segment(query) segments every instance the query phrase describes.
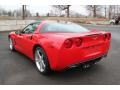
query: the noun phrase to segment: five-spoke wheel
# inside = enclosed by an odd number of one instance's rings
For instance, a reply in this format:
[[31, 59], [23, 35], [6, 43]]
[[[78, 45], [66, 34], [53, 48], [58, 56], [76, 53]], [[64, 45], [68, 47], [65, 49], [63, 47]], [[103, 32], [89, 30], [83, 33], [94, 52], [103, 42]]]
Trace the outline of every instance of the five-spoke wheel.
[[35, 62], [37, 67], [40, 72], [40, 73], [44, 74], [48, 74], [49, 71], [50, 73], [50, 69], [47, 56], [45, 52], [41, 47], [37, 47], [35, 50], [35, 55], [34, 56]]

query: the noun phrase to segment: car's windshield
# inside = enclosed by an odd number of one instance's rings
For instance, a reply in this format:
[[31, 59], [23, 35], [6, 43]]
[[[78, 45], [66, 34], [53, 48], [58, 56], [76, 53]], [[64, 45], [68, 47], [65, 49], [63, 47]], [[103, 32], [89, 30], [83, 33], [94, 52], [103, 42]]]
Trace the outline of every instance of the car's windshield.
[[89, 30], [77, 24], [71, 23], [48, 23], [44, 25], [41, 31], [42, 33], [51, 32], [65, 33], [77, 33], [84, 32], [88, 32]]

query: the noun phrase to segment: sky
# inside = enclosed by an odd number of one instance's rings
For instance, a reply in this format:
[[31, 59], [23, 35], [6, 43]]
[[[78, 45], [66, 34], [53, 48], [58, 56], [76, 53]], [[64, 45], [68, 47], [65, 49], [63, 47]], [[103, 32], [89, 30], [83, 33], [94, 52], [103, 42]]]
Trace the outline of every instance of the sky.
[[[52, 9], [51, 5], [27, 5], [27, 9], [31, 11], [31, 13], [34, 13], [39, 12], [39, 13], [44, 15], [45, 14], [49, 12], [51, 11], [49, 10], [53, 10]], [[72, 5], [70, 8], [70, 10], [72, 10], [79, 13], [83, 15], [87, 15], [87, 12], [84, 5]], [[7, 10], [11, 10], [18, 9], [22, 7], [21, 5], [0, 5], [0, 7], [6, 9]]]

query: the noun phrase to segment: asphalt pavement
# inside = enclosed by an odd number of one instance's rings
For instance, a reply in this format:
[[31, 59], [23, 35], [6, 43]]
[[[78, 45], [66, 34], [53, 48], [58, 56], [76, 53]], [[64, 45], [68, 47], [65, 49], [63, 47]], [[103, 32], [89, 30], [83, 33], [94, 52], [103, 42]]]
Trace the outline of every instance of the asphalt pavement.
[[60, 72], [55, 72], [50, 75], [46, 76], [40, 74], [35, 65], [30, 59], [18, 52], [11, 52], [8, 47], [9, 45], [8, 39], [7, 37], [9, 32], [0, 32], [0, 84], [4, 85], [5, 84], [23, 84], [21, 85], [28, 84], [26, 85], [31, 84], [43, 85], [60, 84], [64, 85], [65, 84], [72, 85], [70, 84], [83, 85], [109, 85], [120, 84], [120, 26], [115, 26], [89, 25], [82, 25], [90, 29], [94, 28], [95, 29], [103, 30], [108, 31], [112, 33], [112, 40], [110, 49], [107, 58], [102, 59], [99, 63], [92, 67], [86, 70], [83, 70], [78, 67], [79, 68], [75, 68]]

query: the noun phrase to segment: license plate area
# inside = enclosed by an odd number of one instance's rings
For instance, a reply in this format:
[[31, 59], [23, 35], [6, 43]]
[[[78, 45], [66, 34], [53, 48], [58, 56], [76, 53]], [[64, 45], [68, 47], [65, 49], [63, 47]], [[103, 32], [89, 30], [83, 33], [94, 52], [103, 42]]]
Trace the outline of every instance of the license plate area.
[[100, 46], [102, 45], [95, 45], [87, 47], [85, 49], [85, 54], [89, 54], [102, 52], [101, 51], [101, 47]]

